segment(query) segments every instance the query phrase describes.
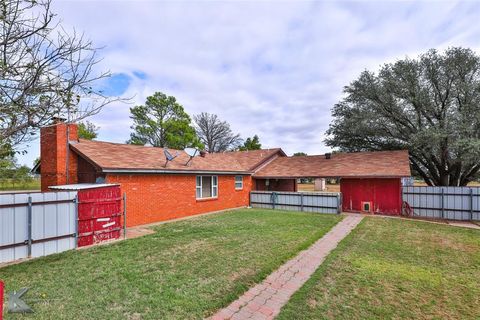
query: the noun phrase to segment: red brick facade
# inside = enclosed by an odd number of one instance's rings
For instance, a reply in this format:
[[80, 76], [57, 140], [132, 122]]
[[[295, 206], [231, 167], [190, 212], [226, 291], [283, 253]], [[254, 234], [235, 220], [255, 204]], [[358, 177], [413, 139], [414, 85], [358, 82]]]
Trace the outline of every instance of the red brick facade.
[[41, 182], [41, 191], [48, 191], [48, 186], [77, 183], [77, 168], [78, 164], [77, 160], [77, 156], [73, 151], [68, 152], [69, 156], [68, 171], [68, 178], [67, 175], [67, 148], [68, 144], [67, 139], [67, 129], [68, 127], [69, 141], [78, 141], [78, 128], [76, 124], [57, 123], [50, 126], [41, 128], [41, 150], [40, 154], [41, 158], [41, 173], [42, 177]]
[[196, 176], [180, 174], [107, 174], [106, 183], [119, 183], [123, 192], [127, 193], [127, 227], [151, 223], [220, 210], [245, 206], [249, 205], [249, 194], [252, 184], [251, 176], [243, 176], [243, 190], [235, 190], [235, 175], [218, 175], [218, 198], [196, 199]]

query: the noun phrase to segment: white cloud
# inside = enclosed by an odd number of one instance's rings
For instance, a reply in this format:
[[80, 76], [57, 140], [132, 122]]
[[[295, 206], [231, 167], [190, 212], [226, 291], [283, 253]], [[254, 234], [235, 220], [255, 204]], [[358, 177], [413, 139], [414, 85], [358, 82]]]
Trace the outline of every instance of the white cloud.
[[[414, 56], [433, 47], [442, 49], [452, 45], [461, 45], [477, 49], [480, 32], [478, 3], [434, 2], [392, 2], [388, 3], [372, 2], [209, 2], [113, 1], [81, 1], [55, 1], [54, 6], [65, 26], [84, 31], [97, 46], [104, 46], [102, 67], [113, 72], [131, 75], [132, 81], [124, 96], [135, 96], [134, 101], [137, 105], [156, 90], [176, 96], [190, 114], [206, 111], [217, 114], [245, 137], [258, 133], [265, 147], [282, 147], [288, 153], [303, 151], [313, 155], [329, 150], [323, 145], [324, 134], [331, 120], [330, 109], [341, 98], [343, 86], [348, 85], [364, 69], [376, 70], [381, 64], [409, 55]], [[129, 137], [129, 105], [115, 104], [105, 109], [91, 120], [101, 126], [100, 139], [122, 142]], [[28, 164], [38, 155], [38, 146], [32, 146], [28, 156], [20, 160]], [[146, 73], [147, 78], [142, 80], [133, 75], [138, 71]]]

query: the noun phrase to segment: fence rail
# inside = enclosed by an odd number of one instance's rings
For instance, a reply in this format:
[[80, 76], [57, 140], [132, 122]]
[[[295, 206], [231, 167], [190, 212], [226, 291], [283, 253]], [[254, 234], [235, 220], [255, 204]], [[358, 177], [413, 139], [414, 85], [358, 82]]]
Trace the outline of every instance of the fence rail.
[[438, 219], [463, 220], [471, 220], [480, 221], [480, 187], [433, 187], [413, 186], [411, 187], [403, 187], [402, 192], [403, 201], [411, 208], [414, 216]]
[[76, 244], [75, 238], [76, 234], [76, 206], [75, 202], [77, 191], [67, 192], [31, 193], [0, 194], [0, 263], [7, 262], [29, 257], [37, 257], [69, 250], [75, 248]]
[[336, 214], [341, 212], [341, 193], [320, 193], [298, 192], [284, 192], [262, 191], [252, 191], [250, 194], [250, 206], [257, 208], [265, 208], [287, 210], [324, 213]]

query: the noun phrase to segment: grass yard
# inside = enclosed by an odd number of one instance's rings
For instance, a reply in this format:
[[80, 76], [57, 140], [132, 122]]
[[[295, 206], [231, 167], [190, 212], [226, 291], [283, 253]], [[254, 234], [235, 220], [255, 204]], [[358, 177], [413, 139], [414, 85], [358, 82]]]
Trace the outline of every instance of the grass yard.
[[340, 185], [338, 184], [326, 184], [326, 190], [324, 191], [315, 191], [314, 188], [314, 183], [300, 183], [296, 186], [298, 186], [298, 191], [301, 192], [340, 192]]
[[256, 282], [261, 280], [287, 260], [322, 236], [340, 220], [342, 216], [250, 209], [243, 209], [157, 226], [155, 234], [85, 250], [67, 252], [0, 269], [0, 278], [5, 281], [7, 291], [27, 287], [31, 288], [24, 299], [35, 310], [34, 314], [25, 316], [6, 314], [6, 319], [196, 319], [210, 315], [216, 310], [227, 305]]
[[337, 248], [326, 260], [313, 276], [292, 298], [282, 310], [279, 319], [466, 319], [480, 319], [480, 231], [421, 222], [384, 218], [365, 218], [362, 222]]
[[17, 181], [14, 181], [10, 179], [4, 179], [0, 180], [0, 191], [16, 191], [20, 190], [31, 191], [39, 191], [41, 186], [40, 185], [40, 180], [38, 179], [34, 179], [31, 181], [25, 181], [21, 182]]

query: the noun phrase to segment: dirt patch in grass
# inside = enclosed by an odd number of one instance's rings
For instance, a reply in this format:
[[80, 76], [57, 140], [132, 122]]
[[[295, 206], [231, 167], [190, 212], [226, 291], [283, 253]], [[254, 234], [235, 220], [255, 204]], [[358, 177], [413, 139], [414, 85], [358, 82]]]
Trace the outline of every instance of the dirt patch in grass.
[[480, 319], [480, 314], [480, 246], [480, 231], [446, 226], [435, 224], [397, 219], [383, 219], [367, 217], [336, 249], [308, 282], [297, 292], [283, 309], [278, 319], [469, 319]]

